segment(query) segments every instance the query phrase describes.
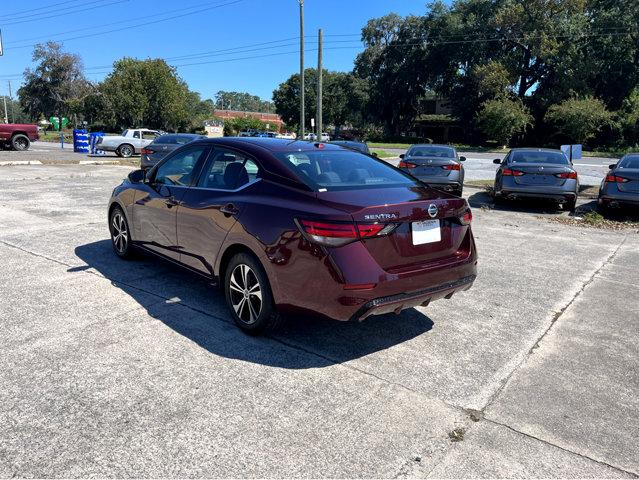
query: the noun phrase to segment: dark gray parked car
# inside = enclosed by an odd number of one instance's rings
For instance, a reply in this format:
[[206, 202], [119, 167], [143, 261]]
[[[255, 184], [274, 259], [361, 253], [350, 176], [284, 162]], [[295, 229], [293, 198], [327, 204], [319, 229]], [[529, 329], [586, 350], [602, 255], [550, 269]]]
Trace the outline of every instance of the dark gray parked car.
[[178, 148], [193, 141], [203, 139], [208, 137], [195, 134], [178, 133], [176, 134], [165, 134], [158, 137], [150, 144], [141, 149], [141, 169], [146, 170], [151, 168], [168, 154]]
[[600, 187], [598, 203], [601, 207], [639, 206], [639, 153], [626, 154], [617, 164], [610, 165], [610, 170], [602, 182]]
[[494, 195], [496, 200], [523, 198], [529, 197], [555, 200], [567, 209], [574, 210], [579, 190], [578, 176], [571, 163], [561, 150], [545, 149], [520, 148], [511, 150], [503, 160], [495, 159], [493, 163], [501, 165], [497, 171], [494, 186]]
[[334, 140], [330, 142], [330, 143], [354, 150], [359, 151], [366, 154], [371, 154], [368, 146], [366, 143], [362, 142], [347, 140]]
[[425, 144], [411, 146], [406, 154], [399, 155], [401, 160], [398, 167], [409, 174], [432, 187], [461, 196], [462, 192], [465, 173], [461, 162], [466, 161], [465, 157], [459, 155], [454, 147], [447, 145]]

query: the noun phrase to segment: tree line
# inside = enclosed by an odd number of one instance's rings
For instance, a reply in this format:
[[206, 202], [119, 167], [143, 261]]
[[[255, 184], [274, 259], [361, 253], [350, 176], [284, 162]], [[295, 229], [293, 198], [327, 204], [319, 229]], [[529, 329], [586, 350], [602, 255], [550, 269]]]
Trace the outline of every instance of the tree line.
[[[636, 146], [639, 142], [639, 8], [634, 0], [457, 0], [448, 5], [440, 0], [429, 4], [424, 15], [403, 17], [393, 14], [370, 20], [362, 30], [363, 52], [357, 55], [352, 73], [331, 73], [324, 91], [326, 122], [339, 125], [345, 120], [366, 133], [389, 138], [400, 138], [413, 130], [417, 121], [428, 122], [424, 99], [446, 98], [452, 111], [451, 118], [468, 144], [492, 141], [498, 143], [557, 144], [565, 142], [588, 142], [592, 145], [613, 147]], [[274, 103], [287, 122], [297, 123], [296, 99], [299, 87], [298, 75], [293, 75], [274, 92]], [[311, 69], [306, 94], [309, 119], [314, 111], [313, 77], [317, 73]], [[337, 117], [332, 117], [331, 108], [342, 109]]]

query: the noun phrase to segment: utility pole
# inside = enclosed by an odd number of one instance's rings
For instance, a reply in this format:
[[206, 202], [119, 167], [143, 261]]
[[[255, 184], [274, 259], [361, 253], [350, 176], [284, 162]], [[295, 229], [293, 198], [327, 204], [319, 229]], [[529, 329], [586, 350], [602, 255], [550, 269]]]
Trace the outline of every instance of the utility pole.
[[305, 113], [304, 109], [305, 99], [305, 87], [304, 64], [304, 0], [299, 0], [300, 12], [300, 125], [299, 129], [300, 133], [299, 139], [303, 140], [304, 136], [305, 122]]
[[16, 123], [15, 122], [14, 104], [12, 96], [12, 91], [11, 82], [12, 81], [8, 80], [9, 93], [9, 97], [11, 102], [11, 110], [12, 123]]
[[4, 111], [5, 115], [4, 116], [4, 120], [5, 124], [6, 124], [10, 123], [8, 122], [7, 109], [6, 96], [3, 96], [4, 106]]
[[320, 143], [322, 140], [323, 125], [322, 118], [323, 113], [322, 110], [322, 96], [323, 74], [323, 60], [322, 56], [323, 44], [323, 30], [319, 28], [318, 33], [318, 74], [317, 97], [316, 121], [317, 129], [317, 138]]

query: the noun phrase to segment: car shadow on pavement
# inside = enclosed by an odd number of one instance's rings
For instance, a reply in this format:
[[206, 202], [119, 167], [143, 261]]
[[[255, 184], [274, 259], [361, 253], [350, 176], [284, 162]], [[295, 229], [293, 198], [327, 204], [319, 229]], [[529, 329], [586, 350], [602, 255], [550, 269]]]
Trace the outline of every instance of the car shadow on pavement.
[[87, 266], [72, 267], [67, 271], [85, 274], [94, 271], [111, 281], [112, 285], [131, 296], [154, 318], [213, 354], [229, 358], [288, 369], [300, 369], [324, 367], [362, 357], [407, 341], [433, 329], [433, 321], [415, 309], [409, 309], [398, 315], [393, 314], [370, 317], [362, 323], [342, 322], [299, 316], [289, 318], [279, 330], [265, 337], [250, 337], [240, 331], [233, 323], [227, 310], [221, 289], [212, 286], [205, 280], [192, 273], [147, 255], [131, 261], [122, 260], [113, 253], [110, 239], [77, 246], [74, 252]]
[[542, 199], [532, 199], [503, 200], [495, 202], [489, 190], [483, 190], [468, 196], [468, 204], [473, 208], [484, 208], [494, 210], [510, 211], [515, 212], [545, 214], [560, 214], [566, 212], [554, 201]]

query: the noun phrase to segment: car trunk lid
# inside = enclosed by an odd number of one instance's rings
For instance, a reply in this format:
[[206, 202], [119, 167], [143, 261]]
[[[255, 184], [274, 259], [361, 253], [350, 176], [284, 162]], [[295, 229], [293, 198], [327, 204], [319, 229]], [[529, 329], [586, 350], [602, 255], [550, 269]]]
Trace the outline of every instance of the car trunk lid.
[[[513, 163], [507, 167], [515, 172], [514, 179], [517, 184], [524, 185], [536, 185], [563, 186], [567, 179], [559, 177], [559, 174], [574, 172], [568, 165], [552, 164], [521, 164]], [[523, 175], [517, 174], [516, 172], [523, 172]]]
[[410, 174], [417, 177], [446, 177], [450, 175], [452, 166], [458, 165], [458, 162], [451, 158], [431, 157], [410, 157], [405, 160], [406, 163], [415, 165], [415, 167], [407, 169]]
[[617, 183], [619, 190], [623, 192], [635, 193], [639, 193], [639, 169], [627, 168], [620, 168], [615, 171], [614, 175], [615, 175], [628, 180], [627, 182], [623, 182]]
[[375, 189], [324, 192], [318, 193], [318, 198], [322, 203], [350, 214], [357, 224], [392, 223], [398, 225], [390, 234], [360, 240], [378, 264], [385, 270], [391, 273], [401, 273], [415, 269], [424, 268], [424, 264], [455, 258], [463, 254], [471, 246], [463, 244], [467, 227], [458, 220], [470, 209], [464, 199], [449, 196], [426, 187], [414, 187], [409, 189], [403, 188]]

